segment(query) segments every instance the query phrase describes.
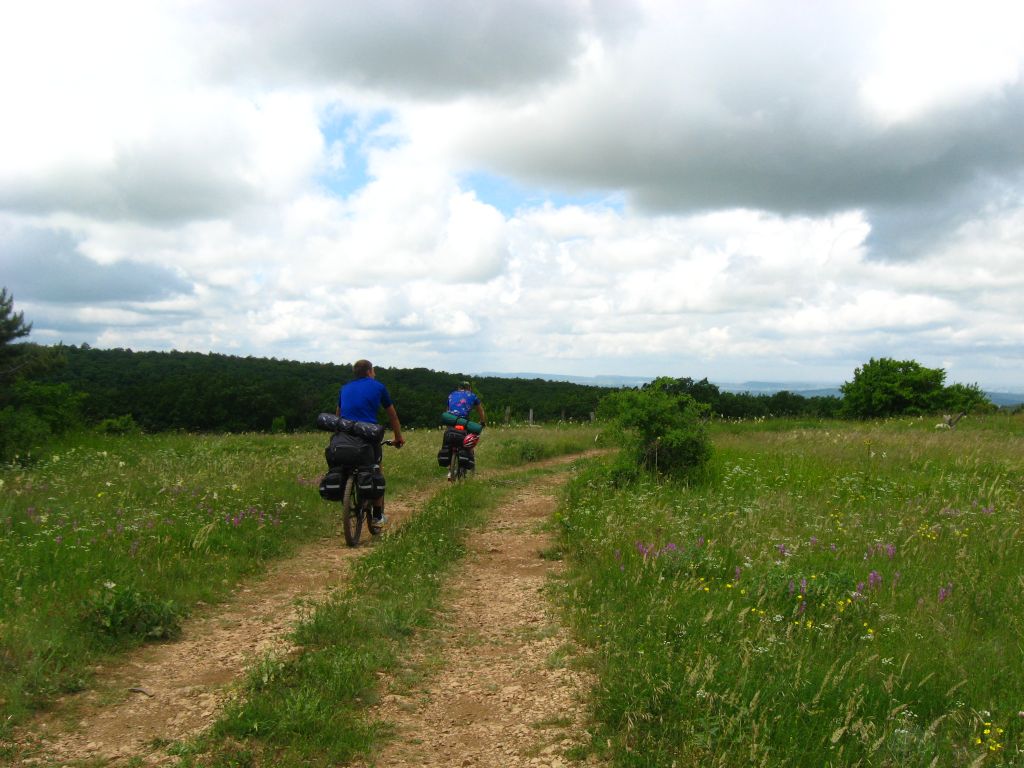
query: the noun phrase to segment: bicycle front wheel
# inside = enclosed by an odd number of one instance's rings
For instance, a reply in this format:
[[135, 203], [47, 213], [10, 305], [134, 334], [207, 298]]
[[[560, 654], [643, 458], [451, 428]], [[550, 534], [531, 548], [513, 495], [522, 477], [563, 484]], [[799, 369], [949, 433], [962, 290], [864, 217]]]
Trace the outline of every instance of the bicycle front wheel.
[[356, 547], [359, 543], [365, 514], [363, 505], [357, 497], [355, 485], [355, 474], [350, 473], [345, 483], [342, 502], [343, 512], [343, 527], [346, 544], [351, 547]]

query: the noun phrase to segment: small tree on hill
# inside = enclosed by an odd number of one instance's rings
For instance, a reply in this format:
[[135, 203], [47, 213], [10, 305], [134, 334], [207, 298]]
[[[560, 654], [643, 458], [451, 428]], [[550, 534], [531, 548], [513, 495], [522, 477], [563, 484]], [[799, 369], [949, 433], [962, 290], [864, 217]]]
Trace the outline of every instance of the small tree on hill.
[[23, 312], [13, 312], [13, 296], [8, 293], [6, 287], [1, 287], [0, 292], [0, 378], [6, 379], [14, 376], [21, 367], [18, 360], [24, 357], [24, 349], [21, 345], [12, 347], [12, 342], [27, 335], [31, 332], [32, 324], [24, 322]]
[[77, 424], [84, 396], [74, 392], [68, 385], [43, 384], [30, 380], [30, 376], [54, 367], [62, 361], [60, 348], [42, 348], [32, 344], [17, 344], [11, 343], [30, 334], [32, 323], [25, 323], [23, 312], [14, 312], [13, 298], [5, 288], [0, 288], [0, 460], [5, 461], [18, 457], [25, 457], [56, 434]]
[[856, 369], [853, 381], [844, 383], [841, 387], [843, 399], [839, 415], [850, 418], [880, 418], [902, 415], [918, 415], [952, 409], [965, 412], [988, 402], [977, 386], [954, 385], [950, 387], [944, 387], [945, 370], [927, 368], [914, 361], [898, 361], [888, 358], [872, 359], [868, 363]]
[[679, 392], [675, 380], [663, 376], [640, 390], [621, 390], [604, 397], [598, 407], [598, 415], [611, 422], [618, 431], [626, 456], [640, 466], [662, 474], [680, 475], [703, 466], [711, 456], [711, 448], [706, 429], [706, 420], [709, 410], [707, 405], [699, 403], [690, 395]]
[[948, 413], [993, 412], [998, 410], [997, 406], [991, 402], [977, 384], [966, 385], [957, 383], [946, 387], [942, 395], [943, 410]]

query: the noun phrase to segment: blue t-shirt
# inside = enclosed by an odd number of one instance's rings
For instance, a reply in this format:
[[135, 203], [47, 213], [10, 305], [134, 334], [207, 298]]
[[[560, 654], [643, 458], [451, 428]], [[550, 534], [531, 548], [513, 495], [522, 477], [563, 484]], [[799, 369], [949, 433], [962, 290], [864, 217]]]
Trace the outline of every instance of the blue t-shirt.
[[349, 420], [377, 423], [377, 414], [381, 407], [387, 408], [393, 404], [386, 387], [375, 379], [368, 377], [364, 377], [351, 381], [340, 388], [338, 401], [340, 416]]
[[476, 394], [470, 391], [458, 389], [454, 391], [449, 395], [448, 402], [448, 411], [462, 417], [468, 417], [470, 412], [480, 401]]

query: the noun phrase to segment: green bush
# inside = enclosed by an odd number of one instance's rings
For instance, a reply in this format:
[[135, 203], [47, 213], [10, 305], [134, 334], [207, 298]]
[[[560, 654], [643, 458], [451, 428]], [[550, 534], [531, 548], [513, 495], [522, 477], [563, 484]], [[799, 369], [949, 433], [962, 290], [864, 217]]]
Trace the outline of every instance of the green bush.
[[97, 430], [102, 434], [123, 435], [131, 435], [140, 433], [141, 429], [134, 419], [129, 413], [121, 416], [102, 420], [97, 426]]
[[31, 455], [33, 450], [46, 443], [53, 436], [49, 427], [35, 412], [28, 410], [16, 410], [12, 405], [0, 410], [0, 458], [5, 463], [16, 460], [23, 462]]
[[142, 592], [129, 585], [118, 585], [112, 582], [107, 582], [91, 594], [83, 609], [83, 621], [102, 634], [114, 639], [136, 638], [141, 639], [166, 639], [176, 637], [180, 631], [181, 611], [173, 601], [159, 598]]
[[692, 396], [674, 390], [672, 378], [659, 378], [639, 390], [622, 390], [605, 397], [600, 403], [598, 412], [601, 417], [608, 420], [618, 429], [625, 459], [657, 473], [669, 475], [687, 474], [705, 465], [711, 456], [711, 447], [705, 424], [710, 409], [706, 404], [698, 403]]
[[944, 412], [990, 412], [995, 408], [977, 384], [970, 385], [956, 384], [944, 386], [946, 370], [927, 368], [912, 360], [898, 361], [887, 358], [873, 359], [855, 370], [853, 381], [844, 383], [841, 387], [843, 397], [839, 415], [845, 418], [883, 418], [904, 415], [919, 415]]

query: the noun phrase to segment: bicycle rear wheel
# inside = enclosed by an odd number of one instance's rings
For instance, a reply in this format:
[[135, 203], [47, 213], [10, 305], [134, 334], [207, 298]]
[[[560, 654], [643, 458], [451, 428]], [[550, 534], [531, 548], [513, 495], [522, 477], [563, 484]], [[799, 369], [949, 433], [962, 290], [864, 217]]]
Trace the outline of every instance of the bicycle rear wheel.
[[357, 497], [354, 473], [350, 473], [345, 483], [342, 502], [343, 512], [343, 527], [345, 540], [348, 546], [355, 547], [359, 544], [365, 515], [363, 503]]
[[453, 479], [456, 483], [466, 479], [467, 471], [460, 456], [459, 456], [457, 451], [453, 457], [453, 462], [455, 466], [453, 472]]

